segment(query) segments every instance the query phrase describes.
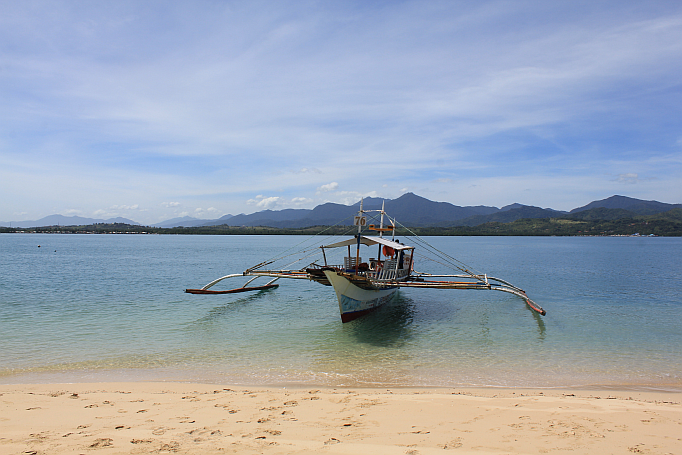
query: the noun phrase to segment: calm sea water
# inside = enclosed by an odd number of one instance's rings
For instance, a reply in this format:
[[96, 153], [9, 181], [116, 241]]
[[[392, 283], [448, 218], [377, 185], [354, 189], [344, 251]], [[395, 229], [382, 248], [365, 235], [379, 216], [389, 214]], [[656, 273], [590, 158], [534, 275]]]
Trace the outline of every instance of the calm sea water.
[[[0, 379], [1, 383], [130, 380], [161, 380], [280, 385], [293, 384], [340, 386], [629, 386], [682, 390], [682, 238], [428, 237], [430, 244], [490, 275], [503, 278], [525, 289], [548, 313], [545, 318], [533, 313], [517, 298], [500, 292], [402, 289], [391, 303], [372, 315], [342, 325], [333, 289], [309, 281], [281, 281], [278, 289], [242, 294], [205, 296], [185, 294], [183, 289], [199, 287], [227, 273], [239, 272], [302, 241], [298, 236], [199, 236], [0, 234]], [[416, 269], [427, 271], [427, 264], [417, 262]]]

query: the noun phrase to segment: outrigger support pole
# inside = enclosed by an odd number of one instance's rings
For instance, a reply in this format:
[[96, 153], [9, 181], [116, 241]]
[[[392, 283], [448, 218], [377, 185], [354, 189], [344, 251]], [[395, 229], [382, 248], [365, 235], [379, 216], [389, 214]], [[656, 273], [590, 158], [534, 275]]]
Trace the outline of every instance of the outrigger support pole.
[[[525, 291], [504, 280], [485, 275], [483, 280], [477, 275], [472, 276], [480, 280], [478, 282], [468, 281], [462, 281], [458, 282], [452, 281], [424, 281], [422, 277], [431, 278], [439, 277], [450, 278], [471, 278], [471, 276], [465, 275], [435, 275], [423, 273], [416, 273], [415, 276], [421, 279], [417, 281], [397, 282], [391, 283], [401, 287], [429, 288], [436, 289], [463, 289], [492, 290], [510, 293], [523, 299], [528, 306], [534, 311], [542, 315], [546, 315], [546, 311], [540, 306], [528, 297]], [[495, 282], [500, 284], [493, 284], [489, 281]]]
[[[308, 279], [306, 272], [284, 270], [274, 271], [255, 271], [251, 268], [244, 272], [239, 274], [230, 274], [217, 279], [211, 282], [199, 289], [186, 289], [184, 292], [194, 294], [225, 294], [251, 291], [264, 290], [278, 287], [280, 285], [272, 283], [281, 278]], [[214, 291], [209, 289], [214, 285], [226, 279], [238, 277], [247, 276], [253, 277], [246, 282], [242, 287], [228, 290]], [[249, 284], [259, 277], [269, 277], [274, 279], [261, 286], [256, 286], [248, 287]]]
[[209, 289], [212, 286], [225, 279], [241, 276], [243, 276], [247, 273], [243, 274], [230, 274], [215, 280], [199, 289], [186, 289], [184, 292], [194, 294], [222, 294], [237, 293], [251, 291], [271, 289], [280, 286], [273, 283], [281, 277], [276, 277], [263, 286], [256, 286], [248, 287], [249, 284], [258, 278], [264, 275], [255, 275], [242, 286], [241, 287], [229, 290], [214, 291]]
[[[200, 290], [207, 290], [214, 285], [223, 280], [230, 278], [241, 276], [243, 276], [243, 274], [230, 274], [217, 279], [209, 283], [201, 288]], [[191, 290], [186, 290], [187, 293]]]

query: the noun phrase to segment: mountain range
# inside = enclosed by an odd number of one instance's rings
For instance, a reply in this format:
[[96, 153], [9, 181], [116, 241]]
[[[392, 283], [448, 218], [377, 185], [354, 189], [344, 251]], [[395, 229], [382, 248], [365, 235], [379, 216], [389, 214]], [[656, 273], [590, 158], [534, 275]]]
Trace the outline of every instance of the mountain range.
[[[475, 226], [489, 222], [499, 222], [506, 223], [525, 218], [555, 218], [560, 217], [583, 220], [594, 219], [614, 219], [630, 217], [638, 215], [650, 215], [668, 211], [677, 208], [682, 208], [682, 204], [669, 204], [656, 201], [648, 201], [617, 195], [601, 200], [595, 201], [567, 212], [515, 203], [501, 208], [486, 206], [459, 206], [445, 202], [435, 202], [411, 193], [407, 193], [395, 199], [367, 198], [362, 202], [365, 210], [380, 209], [385, 202], [385, 210], [402, 225], [414, 227], [430, 227]], [[250, 214], [229, 215], [213, 220], [202, 220], [189, 217], [176, 218], [152, 225], [163, 228], [225, 225], [234, 226], [265, 226], [279, 228], [301, 228], [320, 225], [350, 225], [359, 208], [360, 202], [350, 205], [326, 203], [311, 209], [264, 210]], [[141, 224], [124, 218], [114, 218], [107, 220], [98, 220], [87, 218], [52, 215], [35, 221], [11, 222], [12, 227], [24, 228], [60, 225], [85, 225], [99, 223], [122, 223], [136, 225]], [[380, 224], [378, 219], [371, 219], [371, 214], [369, 223]], [[9, 226], [10, 223], [0, 223], [0, 226]]]
[[32, 227], [55, 226], [71, 226], [97, 224], [100, 223], [109, 224], [120, 223], [134, 225], [142, 225], [139, 223], [125, 218], [119, 217], [107, 219], [99, 219], [87, 218], [76, 216], [65, 216], [56, 214], [54, 215], [50, 215], [34, 221], [22, 221], [0, 222], [0, 226], [5, 227], [28, 228]]

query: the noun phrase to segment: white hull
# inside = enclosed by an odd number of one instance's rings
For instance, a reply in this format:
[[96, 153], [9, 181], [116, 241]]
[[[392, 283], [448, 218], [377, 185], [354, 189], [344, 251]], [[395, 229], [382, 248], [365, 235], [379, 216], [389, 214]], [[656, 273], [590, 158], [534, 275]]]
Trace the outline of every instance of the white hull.
[[325, 270], [325, 275], [333, 287], [337, 296], [342, 322], [347, 322], [357, 318], [374, 310], [391, 300], [398, 288], [394, 287], [376, 290], [371, 290], [363, 289], [355, 285], [343, 276], [339, 276], [335, 271]]

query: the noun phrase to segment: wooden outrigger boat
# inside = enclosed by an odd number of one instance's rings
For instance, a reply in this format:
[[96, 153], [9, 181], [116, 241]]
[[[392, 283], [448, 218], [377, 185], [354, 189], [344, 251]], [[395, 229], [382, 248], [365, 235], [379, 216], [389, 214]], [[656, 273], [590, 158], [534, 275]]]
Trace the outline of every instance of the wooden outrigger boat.
[[[353, 218], [358, 232], [351, 238], [314, 248], [321, 256], [322, 264], [315, 261], [299, 269], [283, 269], [275, 270], [263, 268], [282, 258], [265, 261], [250, 268], [241, 273], [226, 275], [211, 282], [199, 289], [185, 289], [188, 294], [225, 294], [272, 289], [278, 286], [275, 282], [282, 278], [311, 280], [326, 286], [332, 286], [336, 293], [342, 322], [349, 322], [378, 308], [391, 300], [397, 290], [401, 288], [456, 289], [495, 290], [513, 294], [523, 299], [530, 309], [542, 315], [546, 314], [545, 310], [530, 299], [523, 290], [501, 279], [474, 272], [457, 260], [434, 248], [416, 235], [412, 238], [420, 241], [442, 261], [457, 269], [461, 273], [453, 274], [432, 274], [415, 271], [415, 247], [404, 245], [395, 239], [396, 220], [389, 219], [390, 223], [384, 227], [384, 217], [388, 217], [382, 205], [381, 210], [364, 210], [361, 200], [359, 214]], [[238, 277], [252, 277], [241, 287], [228, 290], [211, 290], [213, 286], [224, 280]], [[363, 263], [361, 252], [362, 246], [377, 248], [375, 256]], [[328, 264], [328, 254], [334, 251], [341, 251], [344, 259], [336, 264]], [[367, 223], [367, 215], [379, 214], [379, 227]], [[259, 277], [270, 277], [270, 281], [260, 286], [248, 286]], [[307, 259], [313, 250], [303, 250], [304, 257], [293, 263]], [[363, 235], [364, 228], [378, 235]], [[384, 238], [384, 233], [391, 233], [391, 240]]]

